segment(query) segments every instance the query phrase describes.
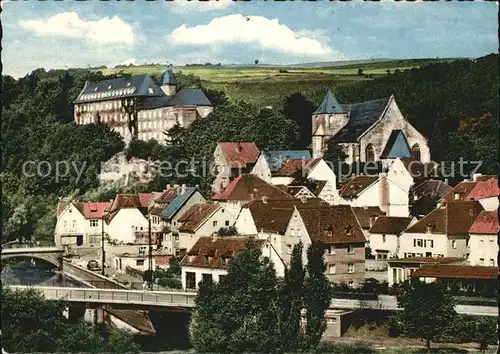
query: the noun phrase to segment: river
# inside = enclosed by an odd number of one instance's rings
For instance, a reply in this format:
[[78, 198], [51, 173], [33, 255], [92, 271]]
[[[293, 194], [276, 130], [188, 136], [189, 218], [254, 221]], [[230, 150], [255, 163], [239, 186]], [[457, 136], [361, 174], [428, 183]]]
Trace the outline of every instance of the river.
[[42, 261], [27, 259], [7, 261], [2, 263], [1, 280], [3, 285], [28, 285], [64, 287], [82, 287], [78, 283], [61, 274], [51, 265]]

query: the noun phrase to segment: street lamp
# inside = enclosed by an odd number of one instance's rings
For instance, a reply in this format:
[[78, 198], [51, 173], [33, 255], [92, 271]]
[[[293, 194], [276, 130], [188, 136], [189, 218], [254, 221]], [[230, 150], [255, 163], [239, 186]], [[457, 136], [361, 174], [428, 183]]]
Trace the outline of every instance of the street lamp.
[[101, 261], [102, 262], [101, 269], [101, 273], [104, 277], [105, 273], [104, 265], [105, 263], [105, 247], [104, 228], [104, 214], [101, 219]]
[[153, 273], [152, 252], [152, 246], [151, 225], [151, 217], [152, 216], [148, 215], [148, 240], [149, 246], [148, 259], [148, 263], [149, 277], [148, 279], [150, 290], [153, 290]]

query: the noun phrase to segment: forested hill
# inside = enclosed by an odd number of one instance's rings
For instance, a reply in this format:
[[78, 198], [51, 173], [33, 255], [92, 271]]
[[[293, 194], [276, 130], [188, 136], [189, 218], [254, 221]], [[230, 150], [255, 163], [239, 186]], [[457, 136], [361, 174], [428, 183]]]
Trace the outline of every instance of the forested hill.
[[[414, 125], [429, 139], [434, 160], [456, 161], [461, 157], [467, 160], [483, 160], [482, 172], [496, 173], [498, 134], [498, 54], [476, 59], [434, 64], [401, 72], [397, 70], [381, 78], [349, 82], [333, 80], [304, 80], [296, 82], [270, 82], [234, 83], [223, 86], [224, 93], [211, 90], [214, 86], [191, 75], [176, 74], [182, 86], [203, 86], [209, 97], [216, 105], [214, 112], [205, 120], [197, 122], [187, 129], [177, 129], [174, 147], [165, 148], [153, 143], [136, 142], [128, 154], [168, 159], [209, 157], [216, 141], [237, 139], [258, 142], [261, 148], [306, 148], [311, 141], [311, 113], [321, 101], [329, 87], [333, 90], [341, 102], [349, 103], [395, 95], [397, 103], [410, 122]], [[77, 126], [72, 123], [73, 112], [72, 103], [87, 80], [92, 81], [103, 79], [104, 75], [83, 69], [46, 71], [39, 69], [18, 80], [6, 76], [2, 76], [2, 200], [4, 237], [33, 236], [50, 238], [55, 220], [55, 206], [58, 197], [74, 194], [80, 195], [98, 187], [97, 175], [101, 163], [125, 148], [119, 135], [102, 126], [96, 125]], [[74, 169], [62, 178], [23, 175], [23, 164], [28, 161], [48, 161], [52, 169], [58, 161], [68, 161], [78, 168], [85, 167], [80, 179]], [[264, 104], [271, 105], [273, 109], [262, 109]], [[156, 187], [167, 181], [159, 180]], [[185, 181], [202, 183], [207, 181]]]

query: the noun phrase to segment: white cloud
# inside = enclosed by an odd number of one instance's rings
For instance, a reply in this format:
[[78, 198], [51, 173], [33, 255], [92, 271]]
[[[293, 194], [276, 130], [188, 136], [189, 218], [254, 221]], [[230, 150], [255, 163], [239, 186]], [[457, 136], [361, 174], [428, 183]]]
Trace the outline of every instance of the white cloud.
[[215, 18], [205, 25], [200, 25], [191, 27], [183, 25], [173, 30], [169, 37], [171, 41], [178, 44], [195, 45], [222, 44], [254, 44], [259, 45], [264, 48], [286, 53], [295, 54], [320, 55], [333, 55], [333, 50], [316, 39], [304, 35], [299, 32], [295, 32], [285, 25], [279, 23], [278, 19], [270, 19], [260, 16], [244, 16], [240, 14], [235, 14], [227, 16]]
[[134, 35], [132, 26], [123, 21], [120, 17], [116, 16], [111, 17], [104, 17], [98, 20], [82, 20], [76, 12], [63, 12], [50, 17], [46, 20], [22, 20], [18, 21], [18, 25], [40, 36], [76, 38], [103, 45], [117, 43], [132, 44], [134, 41]]
[[181, 14], [186, 14], [194, 12], [205, 12], [217, 10], [221, 10], [230, 7], [234, 2], [231, 0], [208, 0], [210, 1], [196, 0], [191, 1], [185, 0], [177, 0], [173, 1], [168, 1], [164, 4], [173, 12]]

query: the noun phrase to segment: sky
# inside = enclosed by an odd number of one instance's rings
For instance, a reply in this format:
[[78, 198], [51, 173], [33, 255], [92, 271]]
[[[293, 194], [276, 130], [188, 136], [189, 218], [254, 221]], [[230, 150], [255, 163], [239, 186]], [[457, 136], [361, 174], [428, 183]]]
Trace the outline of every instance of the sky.
[[2, 2], [3, 50], [2, 55], [3, 73], [18, 78], [38, 68], [53, 69], [107, 65], [153, 63], [180, 65], [193, 63], [252, 64], [257, 58], [260, 63], [281, 64], [383, 58], [403, 59], [410, 58], [478, 57], [498, 52], [497, 25], [498, 4], [493, 2], [400, 2], [385, 0], [377, 3], [359, 0], [345, 2], [321, 0], [313, 2], [299, 0], [283, 2], [257, 0], [249, 1], [214, 0], [206, 1], [185, 0], [163, 1], [33, 1], [8, 0]]

